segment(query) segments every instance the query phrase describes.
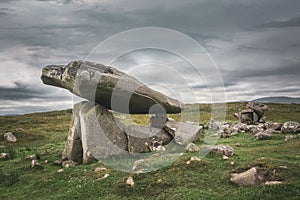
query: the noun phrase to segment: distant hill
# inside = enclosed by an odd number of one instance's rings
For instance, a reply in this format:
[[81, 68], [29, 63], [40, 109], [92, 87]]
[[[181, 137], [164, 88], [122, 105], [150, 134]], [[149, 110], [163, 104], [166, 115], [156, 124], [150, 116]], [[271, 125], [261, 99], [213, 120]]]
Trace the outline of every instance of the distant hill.
[[289, 104], [293, 103], [298, 104], [300, 104], [300, 98], [287, 97], [283, 96], [280, 96], [276, 97], [266, 97], [260, 98], [253, 100], [253, 102], [270, 103], [276, 103]]

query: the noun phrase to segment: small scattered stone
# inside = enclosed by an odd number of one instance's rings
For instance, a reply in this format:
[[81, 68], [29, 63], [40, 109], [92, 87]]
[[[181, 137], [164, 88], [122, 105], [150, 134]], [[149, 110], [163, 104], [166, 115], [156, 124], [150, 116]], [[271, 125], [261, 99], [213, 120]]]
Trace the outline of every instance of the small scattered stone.
[[189, 161], [186, 162], [187, 166], [188, 165], [193, 161], [194, 161], [198, 162], [202, 160], [200, 158], [196, 156], [192, 156]]
[[16, 131], [20, 131], [23, 132], [26, 131], [22, 128], [16, 128]]
[[61, 160], [57, 160], [52, 163], [55, 165], [61, 166], [63, 161]]
[[46, 163], [47, 163], [51, 162], [48, 160], [43, 161]]
[[16, 142], [17, 140], [17, 139], [12, 132], [8, 132], [3, 135], [4, 139], [8, 142]]
[[255, 185], [263, 181], [263, 178], [260, 174], [259, 176], [258, 170], [254, 167], [244, 172], [237, 174], [238, 173], [231, 174], [231, 178], [230, 181], [237, 184], [241, 186], [250, 186]]
[[189, 152], [199, 152], [200, 150], [200, 148], [196, 145], [193, 143], [189, 143], [186, 147], [185, 149]]
[[232, 161], [232, 162], [229, 163], [232, 165], [236, 164]]
[[33, 161], [32, 159], [31, 166], [33, 168], [40, 165], [39, 161], [35, 159]]
[[214, 146], [209, 146], [208, 149], [213, 151], [217, 153], [222, 153], [224, 155], [229, 156], [229, 157], [234, 155], [234, 149], [230, 146], [226, 145], [228, 146], [221, 144]]
[[192, 156], [190, 160], [193, 161], [201, 161], [201, 159], [200, 158], [196, 156]]
[[223, 159], [225, 160], [229, 159], [229, 157], [225, 155], [223, 155]]
[[101, 167], [97, 167], [94, 169], [94, 173], [100, 173], [108, 170], [106, 169], [108, 168]]
[[266, 180], [265, 185], [276, 185], [281, 184], [284, 182], [278, 181], [267, 181]]
[[285, 141], [291, 140], [297, 138], [297, 135], [286, 135], [285, 137]]
[[0, 153], [0, 159], [5, 159], [9, 158], [9, 154], [7, 153]]
[[288, 167], [286, 166], [279, 166], [278, 168], [284, 169], [288, 169]]
[[71, 160], [66, 160], [68, 161], [63, 161], [62, 164], [63, 167], [66, 168], [73, 167], [77, 165], [77, 163]]
[[64, 172], [64, 169], [61, 169], [57, 170], [58, 173], [60, 173]]
[[162, 151], [166, 151], [166, 148], [162, 145], [158, 145], [157, 147], [153, 146], [152, 151], [161, 152]]
[[263, 132], [259, 132], [261, 133], [256, 133], [254, 136], [255, 138], [259, 140], [264, 139], [269, 139], [273, 136], [271, 134]]
[[256, 126], [252, 128], [253, 135], [254, 134], [256, 134], [264, 131], [264, 128], [258, 127], [260, 126]]
[[129, 176], [126, 180], [126, 184], [132, 186], [135, 184], [133, 179], [134, 178], [130, 176], [130, 178]]
[[162, 183], [164, 181], [162, 179], [158, 179], [157, 182], [158, 183]]
[[35, 154], [28, 156], [28, 159], [33, 160], [37, 160], [38, 158], [39, 157]]
[[111, 175], [107, 174], [104, 174], [104, 176], [97, 179], [98, 180], [102, 180], [107, 178]]
[[236, 143], [235, 146], [237, 147], [241, 147], [241, 144], [240, 143]]

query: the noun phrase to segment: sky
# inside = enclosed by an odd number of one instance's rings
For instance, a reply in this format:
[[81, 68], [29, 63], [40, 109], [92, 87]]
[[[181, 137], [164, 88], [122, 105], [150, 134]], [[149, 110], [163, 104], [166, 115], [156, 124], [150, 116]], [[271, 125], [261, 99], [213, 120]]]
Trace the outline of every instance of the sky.
[[[128, 30], [144, 27], [160, 27], [184, 34], [197, 42], [204, 48], [216, 67], [223, 83], [222, 87], [225, 93], [225, 102], [234, 101], [251, 100], [262, 97], [271, 96], [281, 96], [300, 97], [299, 87], [300, 83], [300, 1], [295, 0], [162, 0], [22, 0], [0, 0], [0, 115], [13, 114], [18, 114], [70, 108], [73, 104], [73, 95], [66, 90], [43, 85], [40, 79], [42, 67], [53, 64], [66, 64], [73, 60], [95, 58], [95, 55], [89, 56], [95, 47], [112, 36]], [[210, 92], [214, 90], [214, 85], [207, 86], [207, 82], [216, 79], [209, 76], [209, 71], [203, 71], [204, 76], [198, 78], [187, 62], [172, 53], [154, 49], [144, 49], [123, 55], [113, 62], [113, 66], [136, 77], [150, 86], [162, 92], [172, 89], [168, 95], [172, 96], [172, 90], [182, 97], [185, 103], [202, 102], [210, 102], [212, 98]], [[183, 47], [187, 56], [201, 58], [202, 55], [189, 50], [188, 45]], [[104, 57], [110, 54], [115, 55], [118, 49], [108, 47], [107, 52], [100, 54]], [[120, 48], [135, 43], [134, 39], [120, 42]], [[141, 35], [137, 35], [135, 39], [146, 39], [151, 33]], [[164, 37], [158, 43], [163, 43]], [[174, 41], [175, 47], [178, 41]]]

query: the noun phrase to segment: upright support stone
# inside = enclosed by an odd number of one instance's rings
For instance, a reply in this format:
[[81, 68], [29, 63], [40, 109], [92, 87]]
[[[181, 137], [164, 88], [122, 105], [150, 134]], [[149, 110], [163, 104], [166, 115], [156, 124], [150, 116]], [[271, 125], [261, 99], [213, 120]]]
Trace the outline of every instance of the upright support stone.
[[81, 102], [79, 103], [74, 105], [73, 111], [70, 128], [69, 131], [66, 144], [64, 150], [62, 154], [62, 159], [65, 160], [72, 160], [78, 163], [82, 163], [83, 153], [81, 138], [81, 130], [79, 113], [82, 106], [85, 102]]
[[126, 133], [122, 129], [119, 122], [118, 123], [111, 113], [105, 108], [99, 105], [95, 105], [89, 101], [83, 105], [80, 111], [81, 136], [83, 151], [83, 162], [88, 162], [91, 156], [95, 158], [100, 159], [122, 154], [122, 152], [127, 151], [128, 147], [128, 143]]
[[86, 163], [90, 160], [94, 158], [100, 159], [105, 158], [109, 156], [118, 155], [124, 151], [128, 151], [128, 144], [127, 137], [124, 131], [124, 126], [114, 118], [112, 114], [108, 110], [104, 108], [99, 105], [94, 105], [93, 103], [84, 101], [74, 105], [71, 126], [68, 137], [66, 145], [62, 155], [62, 160], [72, 160], [78, 163]]

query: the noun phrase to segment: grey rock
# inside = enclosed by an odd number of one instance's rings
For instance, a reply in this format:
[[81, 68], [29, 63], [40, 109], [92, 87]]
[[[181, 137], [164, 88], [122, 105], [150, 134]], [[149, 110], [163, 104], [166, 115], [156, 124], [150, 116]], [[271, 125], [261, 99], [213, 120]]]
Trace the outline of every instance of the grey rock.
[[33, 155], [29, 155], [27, 158], [31, 160], [38, 160], [38, 158], [39, 156], [35, 154], [31, 154]]
[[239, 129], [235, 127], [231, 127], [230, 129], [231, 135], [234, 135], [240, 132], [242, 132], [244, 131], [240, 130], [242, 131], [239, 131]]
[[151, 127], [146, 127], [131, 125], [130, 125], [126, 127], [126, 132], [128, 139], [128, 151], [134, 153], [145, 153], [153, 151], [157, 151], [159, 146], [163, 146], [168, 144], [173, 139], [171, 135], [163, 129], [159, 129]]
[[97, 180], [102, 180], [107, 178], [111, 175], [108, 174], [104, 174], [103, 177], [97, 178]]
[[236, 143], [235, 146], [237, 147], [241, 147], [241, 143]]
[[219, 133], [220, 137], [225, 138], [231, 136], [231, 132], [232, 133], [230, 125], [226, 124], [224, 125], [220, 125], [219, 128], [218, 135]]
[[7, 142], [13, 142], [13, 143], [17, 141], [17, 139], [12, 132], [6, 132], [6, 134], [5, 132], [3, 136], [4, 138]]
[[234, 124], [233, 127], [234, 128], [238, 130], [238, 132], [242, 132], [249, 131], [249, 128], [247, 124], [243, 123], [239, 123], [241, 122]]
[[186, 147], [186, 150], [189, 152], [199, 152], [200, 150], [200, 148], [198, 146], [193, 143], [189, 143]]
[[262, 132], [258, 132], [260, 133], [257, 133], [253, 136], [257, 139], [260, 140], [264, 139], [268, 139], [272, 138], [272, 135], [268, 133]]
[[289, 121], [287, 122], [286, 122], [282, 125], [281, 130], [282, 133], [299, 133], [300, 131], [300, 123], [293, 121]]
[[253, 132], [253, 129], [256, 128], [256, 125], [247, 125], [246, 130], [249, 132]]
[[95, 173], [101, 173], [108, 170], [107, 168], [101, 167], [97, 167], [92, 171]]
[[71, 160], [66, 160], [68, 161], [63, 161], [62, 164], [63, 167], [66, 168], [74, 167], [75, 166], [79, 164], [77, 163], [76, 162]]
[[31, 167], [33, 168], [40, 165], [39, 161], [35, 159], [31, 161]]
[[276, 133], [280, 133], [280, 131], [277, 131], [273, 129], [267, 129], [262, 132], [270, 134]]
[[115, 155], [119, 155], [123, 150], [127, 151], [127, 147], [128, 143], [126, 134], [125, 134], [123, 125], [114, 118], [111, 112], [99, 105], [95, 105], [91, 102], [80, 102], [74, 106], [72, 121], [67, 143], [64, 150], [62, 157], [63, 160], [72, 160], [78, 163], [86, 163], [95, 158], [99, 159], [104, 158]]
[[0, 159], [8, 159], [9, 157], [9, 153], [0, 153]]
[[297, 138], [297, 135], [292, 135], [290, 134], [285, 136], [285, 141], [291, 140]]
[[219, 130], [216, 132], [219, 137], [224, 138], [228, 137], [228, 134], [227, 136], [223, 130]]
[[133, 177], [132, 178], [131, 176], [127, 178], [125, 182], [127, 185], [134, 186], [135, 183]]
[[234, 183], [239, 185], [240, 186], [252, 186], [260, 183], [263, 182], [264, 178], [260, 173], [259, 173], [257, 168], [254, 167], [244, 172], [240, 173], [235, 173], [231, 174], [231, 176], [230, 181]]
[[153, 113], [179, 113], [183, 104], [178, 101], [152, 89], [143, 84], [136, 79], [112, 67], [86, 61], [73, 61], [65, 66], [59, 65], [53, 65], [45, 67], [43, 69], [41, 78], [44, 84], [50, 85], [66, 89], [76, 95], [97, 103], [108, 109], [124, 113], [147, 114], [151, 111]]
[[218, 145], [212, 146], [208, 146], [207, 149], [214, 152], [222, 154], [228, 156], [233, 156], [234, 154], [234, 149], [230, 146], [222, 145], [224, 144], [220, 144]]
[[174, 137], [176, 143], [181, 144], [179, 145], [184, 145], [199, 139], [201, 135], [202, 129], [202, 127], [200, 126], [193, 125], [189, 123], [183, 122], [178, 122], [170, 120], [168, 121], [167, 121], [164, 127], [165, 130]]
[[256, 126], [252, 128], [253, 135], [254, 134], [260, 133], [264, 131], [264, 128], [258, 127], [260, 126]]
[[196, 156], [193, 156], [190, 158], [191, 159], [186, 162], [187, 166], [188, 165], [192, 163], [193, 161], [193, 163], [198, 162], [202, 161], [201, 160], [200, 158]]
[[219, 128], [222, 124], [223, 123], [219, 122], [212, 118], [211, 117], [207, 125], [209, 129], [219, 129]]
[[283, 184], [283, 182], [281, 181], [267, 181], [266, 180], [265, 185], [276, 185]]
[[281, 130], [281, 128], [283, 124], [275, 122], [266, 122], [265, 125], [266, 129], [270, 129], [277, 130], [277, 131]]
[[64, 160], [57, 160], [53, 162], [53, 165], [61, 166], [63, 161]]
[[265, 123], [260, 123], [256, 126], [259, 128], [266, 129]]
[[72, 160], [78, 163], [82, 163], [83, 155], [83, 151], [81, 137], [81, 130], [80, 119], [79, 115], [82, 105], [86, 103], [87, 102], [82, 102], [75, 104], [73, 107], [73, 113], [71, 121], [71, 123], [68, 135], [66, 144], [64, 150], [62, 154], [62, 160]]
[[81, 128], [81, 137], [83, 152], [83, 162], [85, 163], [94, 158], [99, 159], [105, 158], [121, 154], [128, 149], [128, 141], [127, 136], [120, 124], [107, 109], [99, 105], [95, 105], [91, 102], [87, 102], [82, 105], [79, 113]]

